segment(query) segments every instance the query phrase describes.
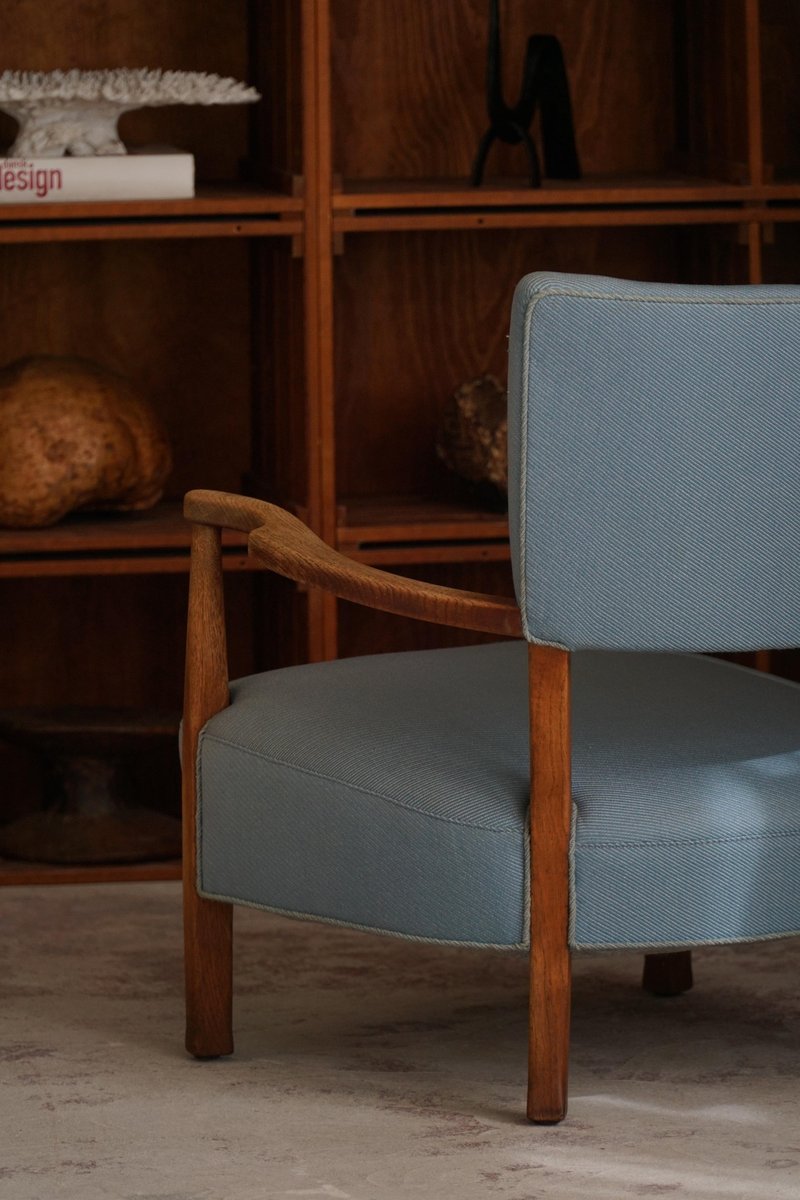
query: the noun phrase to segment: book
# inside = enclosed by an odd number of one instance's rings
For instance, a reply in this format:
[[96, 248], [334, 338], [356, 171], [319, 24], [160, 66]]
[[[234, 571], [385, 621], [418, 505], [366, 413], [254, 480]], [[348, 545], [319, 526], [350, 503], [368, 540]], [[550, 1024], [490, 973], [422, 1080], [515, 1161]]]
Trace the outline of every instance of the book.
[[123, 155], [45, 158], [0, 158], [0, 204], [36, 204], [77, 201], [143, 199], [180, 199], [194, 197], [194, 158], [192, 154], [162, 148], [148, 148]]

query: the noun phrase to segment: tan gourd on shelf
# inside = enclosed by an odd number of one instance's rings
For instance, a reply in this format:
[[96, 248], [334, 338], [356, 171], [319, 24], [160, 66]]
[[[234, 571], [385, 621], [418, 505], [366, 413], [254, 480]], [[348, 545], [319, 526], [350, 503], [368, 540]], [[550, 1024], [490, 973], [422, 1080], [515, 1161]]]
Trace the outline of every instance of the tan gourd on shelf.
[[78, 358], [37, 356], [17, 360], [0, 370], [0, 526], [30, 528], [50, 525], [76, 509], [134, 510], [147, 508], [159, 501], [173, 461], [165, 430], [153, 409], [129, 381], [106, 368]]

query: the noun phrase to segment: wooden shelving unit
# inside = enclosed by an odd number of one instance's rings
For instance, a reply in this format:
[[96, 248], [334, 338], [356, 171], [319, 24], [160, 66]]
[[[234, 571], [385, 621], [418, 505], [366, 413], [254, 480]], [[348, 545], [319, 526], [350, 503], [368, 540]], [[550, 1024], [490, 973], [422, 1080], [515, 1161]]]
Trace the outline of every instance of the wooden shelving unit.
[[[189, 531], [181, 515], [181, 496], [192, 485], [240, 490], [249, 471], [271, 480], [277, 495], [303, 497], [307, 488], [306, 388], [303, 298], [308, 264], [303, 255], [307, 216], [301, 83], [305, 20], [294, 0], [273, 3], [209, 0], [200, 14], [191, 0], [172, 0], [166, 8], [124, 0], [79, 6], [58, 0], [45, 9], [23, 0], [0, 50], [1, 68], [155, 66], [210, 71], [254, 83], [265, 97], [258, 107], [143, 110], [123, 117], [120, 133], [129, 144], [167, 143], [194, 153], [199, 187], [191, 200], [0, 206], [0, 364], [31, 354], [72, 354], [99, 361], [130, 377], [156, 405], [170, 432], [175, 463], [165, 500], [144, 513], [72, 515], [49, 530], [0, 530], [2, 705], [9, 707], [47, 704], [180, 709]], [[258, 614], [268, 621], [277, 603], [272, 590], [248, 571], [245, 537], [226, 534], [223, 557], [238, 618], [231, 631], [234, 668], [241, 674], [267, 660]], [[176, 878], [177, 862], [90, 866], [0, 861], [0, 884]], [[38, 786], [38, 772], [28, 755], [9, 746], [2, 748], [6, 779], [0, 821], [17, 815]], [[284, 632], [293, 657], [306, 638], [300, 601], [295, 615], [269, 623]], [[0, 116], [0, 145], [11, 141], [14, 123]], [[161, 797], [169, 811], [177, 811], [178, 797]], [[153, 780], [153, 794], [166, 791], [160, 780]], [[277, 411], [295, 413], [287, 423]]]
[[[0, 67], [158, 65], [215, 71], [257, 84], [265, 100], [253, 110], [140, 112], [124, 118], [128, 141], [167, 141], [195, 152], [200, 186], [193, 201], [0, 208], [0, 363], [34, 352], [85, 354], [129, 374], [154, 398], [173, 436], [176, 463], [165, 504], [149, 515], [71, 518], [51, 531], [0, 532], [0, 575], [8, 614], [4, 704], [57, 702], [179, 705], [187, 535], [178, 513], [179, 496], [192, 485], [250, 491], [300, 511], [322, 538], [360, 560], [477, 588], [510, 590], [506, 518], [467, 500], [435, 457], [435, 434], [444, 404], [459, 384], [486, 372], [504, 377], [509, 300], [518, 277], [538, 268], [685, 282], [795, 281], [800, 265], [800, 93], [793, 56], [800, 41], [800, 7], [788, 0], [575, 0], [504, 0], [502, 14], [507, 99], [514, 99], [527, 35], [553, 32], [563, 44], [584, 178], [529, 188], [521, 148], [493, 147], [482, 188], [466, 183], [484, 123], [486, 0], [208, 0], [201, 18], [191, 0], [150, 7], [128, 0], [80, 7], [56, 0], [45, 10], [24, 2], [0, 52]], [[229, 537], [224, 554], [233, 598], [232, 668], [237, 674], [275, 663], [443, 642], [449, 633], [357, 610], [248, 573], [243, 540]], [[0, 883], [26, 873], [0, 867]], [[111, 664], [108, 644], [127, 646]]]
[[336, 546], [343, 553], [357, 560], [375, 564], [426, 563], [481, 561], [509, 561], [508, 526], [506, 518], [490, 511], [469, 508], [466, 504], [410, 497], [372, 497], [353, 501], [340, 507]]

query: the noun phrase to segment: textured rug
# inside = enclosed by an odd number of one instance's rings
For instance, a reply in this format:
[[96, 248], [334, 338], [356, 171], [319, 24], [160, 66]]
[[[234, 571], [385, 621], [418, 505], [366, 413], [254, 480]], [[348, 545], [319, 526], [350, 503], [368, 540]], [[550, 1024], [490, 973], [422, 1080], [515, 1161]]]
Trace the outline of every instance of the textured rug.
[[570, 1116], [561, 1127], [530, 1127], [523, 1119], [526, 1048], [526, 962], [519, 956], [425, 946], [237, 910], [236, 1056], [202, 1064], [183, 1054], [179, 895], [176, 884], [5, 889], [0, 896], [2, 955], [0, 962], [0, 1197], [4, 1200], [254, 1200], [315, 1196], [335, 1200], [566, 1200], [666, 1196], [682, 1200], [796, 1200], [800, 1193], [800, 941], [696, 953], [694, 990], [680, 998], [656, 1001], [638, 988], [641, 959], [632, 955], [581, 956], [576, 962]]

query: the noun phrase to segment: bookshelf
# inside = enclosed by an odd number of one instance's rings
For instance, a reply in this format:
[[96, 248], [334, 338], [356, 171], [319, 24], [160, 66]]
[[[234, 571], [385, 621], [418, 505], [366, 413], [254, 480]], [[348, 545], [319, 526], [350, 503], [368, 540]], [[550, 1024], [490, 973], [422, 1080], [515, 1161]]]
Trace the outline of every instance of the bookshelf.
[[[122, 135], [131, 142], [163, 141], [195, 153], [199, 186], [194, 200], [5, 207], [0, 213], [0, 363], [33, 352], [92, 354], [93, 346], [154, 399], [172, 434], [176, 465], [163, 506], [131, 518], [74, 517], [50, 531], [0, 531], [0, 583], [6, 613], [3, 704], [68, 703], [180, 706], [187, 537], [178, 513], [179, 496], [193, 485], [247, 491], [292, 507], [329, 543], [365, 561], [479, 590], [510, 591], [506, 522], [478, 506], [435, 459], [438, 414], [456, 386], [487, 371], [503, 377], [509, 300], [518, 277], [538, 268], [687, 282], [794, 281], [800, 264], [800, 90], [792, 56], [800, 42], [800, 8], [788, 0], [503, 0], [503, 42], [507, 97], [514, 96], [527, 35], [553, 32], [564, 46], [584, 178], [529, 189], [522, 148], [493, 147], [482, 188], [465, 182], [484, 123], [486, 2], [478, 0], [212, 0], [200, 12], [190, 0], [148, 7], [129, 0], [54, 1], [47, 9], [25, 0], [0, 52], [0, 68], [162, 66], [227, 74], [257, 86], [265, 99], [252, 109], [140, 111], [123, 118]], [[236, 613], [231, 666], [236, 675], [271, 664], [463, 640], [463, 636], [352, 607], [248, 572], [241, 542], [230, 536], [224, 556]], [[0, 882], [62, 877], [63, 869], [0, 866]], [[24, 764], [9, 763], [9, 779], [24, 778]]]

